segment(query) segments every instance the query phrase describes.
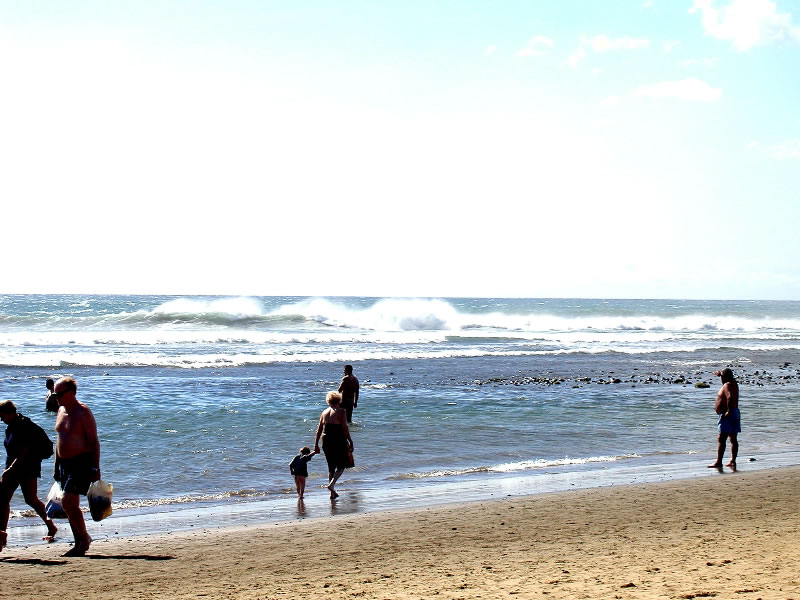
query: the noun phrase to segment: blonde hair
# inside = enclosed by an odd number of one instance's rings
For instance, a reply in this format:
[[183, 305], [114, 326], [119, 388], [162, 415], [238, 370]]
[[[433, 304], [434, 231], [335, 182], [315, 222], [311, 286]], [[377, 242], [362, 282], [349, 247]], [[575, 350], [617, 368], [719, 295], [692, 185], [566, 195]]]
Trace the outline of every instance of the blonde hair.
[[329, 406], [334, 407], [338, 406], [342, 403], [342, 398], [341, 394], [337, 391], [329, 391], [326, 396], [326, 402]]
[[62, 388], [66, 388], [68, 392], [71, 391], [77, 393], [77, 381], [72, 377], [67, 376], [59, 379], [56, 383], [56, 388], [60, 383], [62, 386]]

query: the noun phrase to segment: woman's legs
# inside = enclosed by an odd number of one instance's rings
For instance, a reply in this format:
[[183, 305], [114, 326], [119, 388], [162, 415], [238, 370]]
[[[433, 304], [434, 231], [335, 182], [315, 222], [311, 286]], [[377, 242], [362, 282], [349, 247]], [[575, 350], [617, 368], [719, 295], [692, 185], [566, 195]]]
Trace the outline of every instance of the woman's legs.
[[15, 489], [7, 489], [11, 486], [5, 487], [0, 484], [0, 551], [7, 545], [7, 534], [6, 530], [10, 514], [10, 500], [14, 493]]
[[47, 527], [49, 533], [42, 539], [52, 541], [58, 529], [51, 519], [48, 518], [45, 510], [45, 506], [38, 497], [37, 492], [37, 478], [32, 478], [22, 481], [20, 484], [24, 497], [26, 503], [34, 509], [37, 514], [43, 521]]
[[330, 477], [328, 486], [327, 486], [331, 493], [331, 499], [338, 497], [338, 493], [335, 492], [335, 484], [345, 469], [341, 468], [332, 473], [329, 473]]

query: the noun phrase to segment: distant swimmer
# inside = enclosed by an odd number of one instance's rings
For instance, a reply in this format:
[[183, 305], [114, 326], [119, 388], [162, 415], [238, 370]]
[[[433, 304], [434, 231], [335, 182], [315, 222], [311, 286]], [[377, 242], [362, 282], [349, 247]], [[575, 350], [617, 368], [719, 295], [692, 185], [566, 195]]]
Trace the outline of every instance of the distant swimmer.
[[730, 368], [726, 368], [721, 371], [716, 371], [713, 375], [721, 377], [722, 385], [717, 395], [715, 403], [715, 411], [718, 416], [718, 442], [717, 461], [707, 467], [721, 469], [727, 438], [731, 440], [731, 459], [726, 465], [735, 470], [739, 444], [737, 437], [741, 429], [739, 405], [739, 387]]
[[4, 443], [7, 456], [5, 468], [0, 475], [0, 551], [7, 544], [7, 526], [10, 514], [10, 501], [18, 486], [22, 489], [24, 500], [44, 522], [47, 528], [45, 540], [53, 542], [57, 528], [51, 519], [47, 517], [45, 506], [38, 497], [37, 480], [41, 475], [41, 463], [47, 454], [47, 448], [52, 455], [52, 444], [42, 429], [28, 418], [17, 412], [16, 407], [11, 400], [0, 401], [0, 418], [7, 426]]
[[46, 379], [46, 387], [48, 391], [45, 398], [46, 404], [45, 406], [47, 411], [52, 412], [58, 412], [59, 405], [58, 404], [57, 397], [54, 393], [54, 387], [55, 381], [51, 378]]
[[346, 411], [348, 423], [352, 423], [352, 416], [354, 408], [357, 408], [359, 393], [359, 381], [353, 374], [353, 367], [350, 365], [344, 365], [344, 375], [339, 386], [338, 391], [342, 396], [342, 401], [341, 405]]

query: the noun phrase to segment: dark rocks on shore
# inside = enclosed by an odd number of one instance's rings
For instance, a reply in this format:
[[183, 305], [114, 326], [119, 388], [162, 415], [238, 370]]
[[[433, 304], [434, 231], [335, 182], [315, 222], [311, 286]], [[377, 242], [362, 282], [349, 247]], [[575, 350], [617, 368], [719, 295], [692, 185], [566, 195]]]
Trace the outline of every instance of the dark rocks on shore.
[[[659, 372], [639, 373], [635, 366], [628, 377], [618, 377], [610, 374], [590, 376], [566, 377], [550, 373], [541, 376], [521, 374], [509, 377], [495, 377], [468, 382], [473, 385], [512, 385], [519, 386], [532, 385], [549, 386], [570, 383], [572, 388], [580, 388], [586, 385], [603, 385], [629, 383], [633, 388], [637, 385], [691, 385], [699, 389], [705, 389], [720, 381], [705, 371], [695, 371], [691, 373], [676, 372], [663, 374]], [[748, 373], [742, 366], [731, 365], [739, 383], [743, 385], [765, 386], [770, 385], [783, 385], [800, 382], [800, 370], [794, 369], [789, 372], [777, 373], [776, 370], [788, 370], [790, 363], [784, 363], [774, 370], [760, 368]]]

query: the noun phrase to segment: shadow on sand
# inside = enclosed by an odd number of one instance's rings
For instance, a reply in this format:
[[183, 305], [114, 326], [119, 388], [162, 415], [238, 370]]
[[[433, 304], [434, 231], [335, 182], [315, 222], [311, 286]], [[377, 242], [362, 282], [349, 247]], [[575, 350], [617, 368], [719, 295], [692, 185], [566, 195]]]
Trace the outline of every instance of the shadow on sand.
[[67, 564], [69, 562], [65, 560], [49, 560], [34, 558], [25, 559], [21, 558], [5, 557], [0, 558], [0, 562], [15, 564], [25, 564], [41, 566], [54, 566]]
[[143, 560], [154, 561], [171, 560], [175, 558], [174, 556], [166, 555], [107, 555], [91, 554], [84, 557], [95, 560], [104, 560], [108, 559], [119, 560]]

